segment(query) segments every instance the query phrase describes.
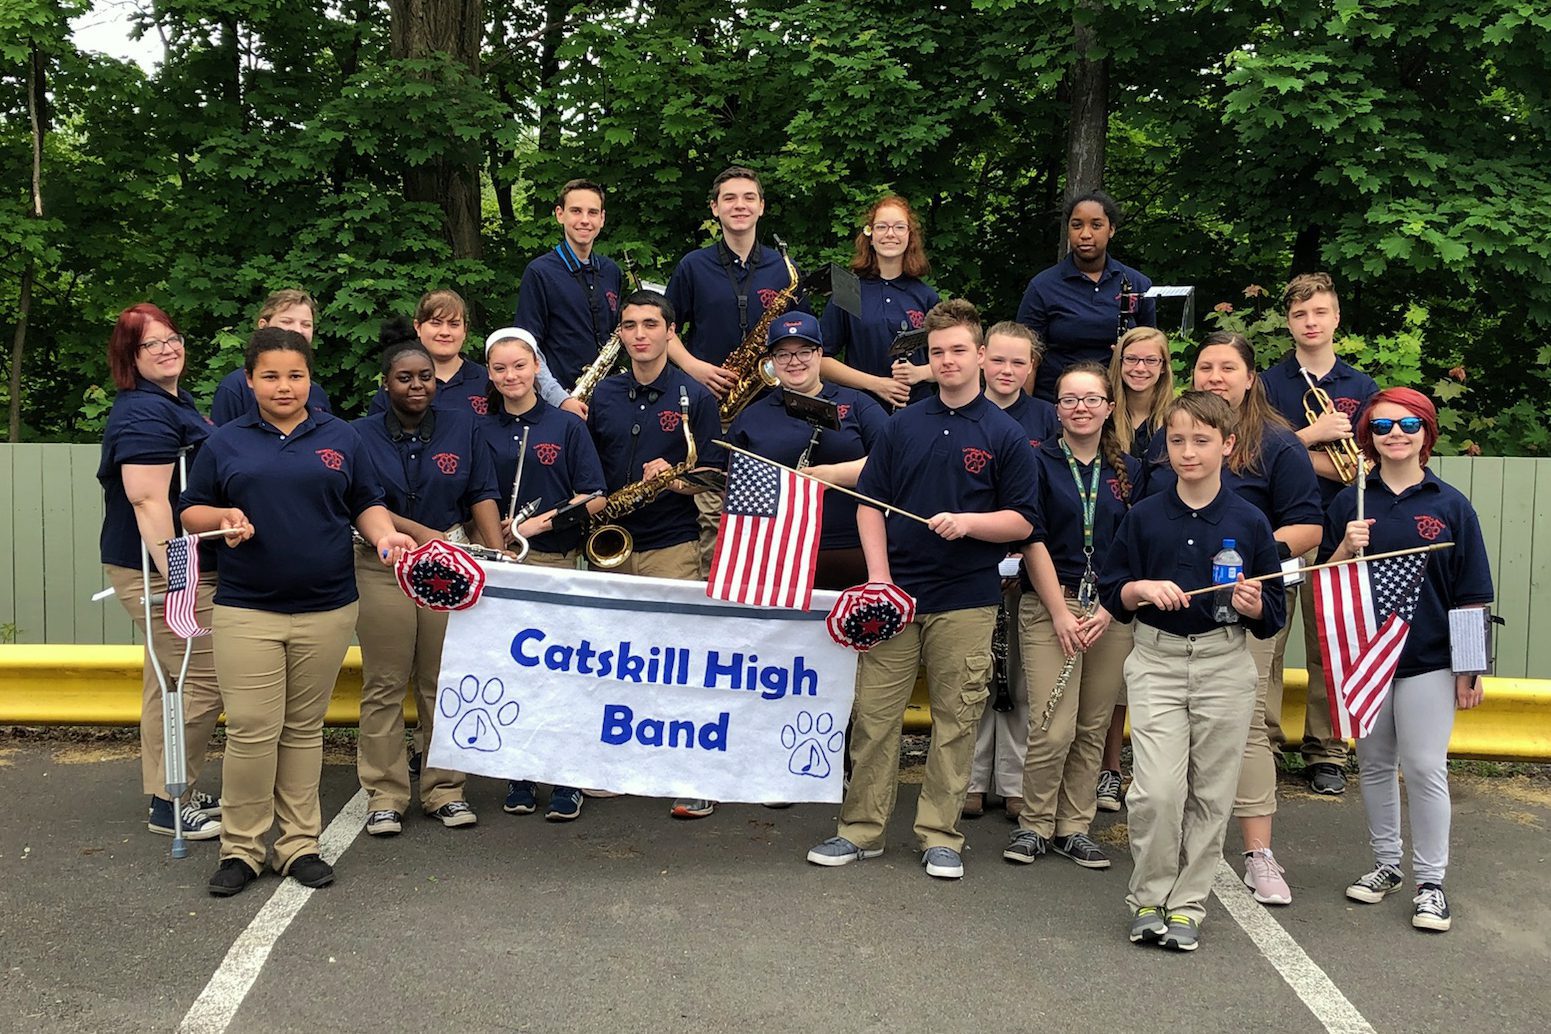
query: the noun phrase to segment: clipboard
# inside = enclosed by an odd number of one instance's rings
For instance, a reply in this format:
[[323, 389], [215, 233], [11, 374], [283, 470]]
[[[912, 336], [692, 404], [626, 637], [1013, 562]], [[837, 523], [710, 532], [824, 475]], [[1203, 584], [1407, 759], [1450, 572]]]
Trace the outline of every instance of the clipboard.
[[820, 397], [807, 395], [783, 387], [781, 397], [782, 404], [788, 415], [806, 422], [812, 426], [832, 430], [839, 430], [841, 425], [836, 403]]

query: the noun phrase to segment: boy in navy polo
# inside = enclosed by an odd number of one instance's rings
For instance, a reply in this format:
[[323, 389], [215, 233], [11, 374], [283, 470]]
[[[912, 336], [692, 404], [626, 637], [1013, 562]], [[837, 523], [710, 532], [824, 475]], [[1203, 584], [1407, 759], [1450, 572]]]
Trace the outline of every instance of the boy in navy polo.
[[914, 827], [928, 875], [955, 880], [964, 874], [958, 821], [967, 786], [976, 730], [986, 699], [991, 666], [990, 643], [1002, 585], [997, 566], [1011, 544], [1029, 537], [1036, 505], [1034, 461], [1022, 428], [982, 396], [979, 386], [984, 343], [978, 313], [967, 300], [956, 299], [936, 305], [926, 316], [928, 356], [938, 393], [895, 414], [867, 461], [857, 487], [861, 494], [930, 519], [925, 523], [863, 504], [856, 515], [870, 582], [895, 582], [917, 599], [916, 618], [896, 636], [861, 656], [851, 737], [852, 777], [843, 802], [837, 835], [812, 848], [806, 858], [815, 865], [836, 866], [882, 854], [886, 825], [896, 799], [901, 725], [919, 665], [926, 664], [934, 729]]
[[[1271, 404], [1289, 421], [1307, 450], [1318, 476], [1322, 509], [1327, 509], [1343, 486], [1325, 446], [1352, 438], [1355, 422], [1378, 388], [1373, 379], [1336, 356], [1333, 339], [1340, 322], [1339, 300], [1331, 277], [1324, 272], [1296, 276], [1284, 289], [1283, 302], [1295, 352], [1268, 369], [1261, 379]], [[1334, 733], [1328, 707], [1310, 581], [1299, 588], [1309, 682], [1305, 728], [1301, 749], [1312, 790], [1324, 794], [1341, 794], [1345, 787], [1346, 742]], [[1301, 371], [1306, 369], [1331, 399], [1334, 408], [1309, 424], [1303, 401], [1309, 386]], [[1280, 745], [1283, 737], [1279, 727], [1271, 730], [1274, 746]], [[1319, 414], [1318, 405], [1309, 407]]]
[[566, 391], [572, 390], [581, 372], [597, 358], [600, 350], [613, 334], [623, 293], [621, 269], [614, 261], [592, 250], [606, 220], [604, 188], [588, 179], [572, 179], [562, 187], [553, 213], [562, 230], [562, 241], [549, 251], [530, 262], [523, 273], [514, 324], [533, 333], [542, 348], [549, 371]]
[[[1189, 391], [1170, 404], [1164, 413], [1169, 459], [1178, 480], [1173, 489], [1138, 502], [1122, 520], [1100, 573], [1100, 602], [1116, 621], [1137, 621], [1133, 647], [1124, 668], [1132, 724], [1133, 780], [1127, 798], [1133, 871], [1128, 898], [1131, 942], [1157, 942], [1180, 951], [1195, 950], [1237, 785], [1239, 770], [1256, 702], [1257, 670], [1244, 637], [1246, 628], [1259, 639], [1272, 638], [1285, 622], [1283, 594], [1242, 579], [1281, 571], [1270, 524], [1262, 513], [1222, 484], [1222, 466], [1233, 447], [1234, 416], [1226, 401], [1208, 392]], [[1230, 599], [1218, 600], [1226, 591], [1187, 597], [1185, 591], [1212, 585], [1213, 557], [1231, 541], [1245, 563]], [[1226, 623], [1213, 614], [1221, 605], [1233, 618]]]
[[[262, 304], [254, 329], [272, 326], [300, 333], [310, 345], [313, 341], [317, 304], [309, 293], [294, 288], [272, 292]], [[240, 367], [226, 376], [217, 387], [211, 406], [211, 422], [219, 427], [245, 414], [254, 404], [253, 391], [248, 387], [246, 370]], [[314, 380], [310, 390], [308, 409], [314, 413], [332, 413], [330, 402], [323, 387]]]

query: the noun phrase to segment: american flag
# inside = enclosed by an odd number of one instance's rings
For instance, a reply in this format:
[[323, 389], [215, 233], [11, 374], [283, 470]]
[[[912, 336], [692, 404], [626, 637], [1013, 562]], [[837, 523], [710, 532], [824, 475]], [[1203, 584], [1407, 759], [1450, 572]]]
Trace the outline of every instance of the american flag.
[[1371, 731], [1380, 709], [1391, 688], [1419, 596], [1429, 553], [1417, 553], [1376, 561], [1362, 561], [1316, 571], [1311, 575], [1318, 629], [1332, 716], [1342, 737], [1365, 736]]
[[823, 484], [759, 458], [736, 452], [729, 472], [726, 500], [715, 547], [707, 588], [708, 597], [753, 605], [805, 609], [811, 604], [822, 519]]
[[196, 615], [199, 575], [199, 558], [198, 539], [192, 535], [170, 540], [167, 545], [167, 588], [165, 596], [164, 613], [166, 624], [173, 633], [185, 640], [209, 634], [211, 630], [199, 626]]

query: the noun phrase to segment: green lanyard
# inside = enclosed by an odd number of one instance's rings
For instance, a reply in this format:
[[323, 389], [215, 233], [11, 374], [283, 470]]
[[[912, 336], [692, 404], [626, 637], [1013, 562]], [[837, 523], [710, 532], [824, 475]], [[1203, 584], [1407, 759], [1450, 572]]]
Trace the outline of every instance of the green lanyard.
[[1096, 456], [1093, 463], [1093, 469], [1089, 484], [1086, 490], [1075, 458], [1063, 437], [1060, 441], [1060, 447], [1068, 463], [1082, 506], [1085, 568], [1077, 593], [1079, 605], [1086, 609], [1096, 592], [1096, 576], [1090, 564], [1093, 553], [1094, 527], [1101, 467], [1100, 459]]

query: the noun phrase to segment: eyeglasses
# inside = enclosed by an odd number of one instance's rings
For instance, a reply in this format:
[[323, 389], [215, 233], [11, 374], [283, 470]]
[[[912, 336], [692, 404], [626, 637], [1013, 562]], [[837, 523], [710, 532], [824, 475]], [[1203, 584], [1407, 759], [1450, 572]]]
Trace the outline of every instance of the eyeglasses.
[[891, 234], [897, 236], [905, 236], [909, 231], [909, 223], [873, 223], [870, 227], [871, 232], [875, 235]]
[[799, 362], [809, 361], [818, 350], [814, 347], [809, 347], [791, 351], [780, 351], [772, 354], [773, 361], [778, 365], [789, 366]]
[[1080, 405], [1090, 409], [1095, 409], [1107, 404], [1111, 401], [1103, 395], [1092, 394], [1084, 396], [1061, 396], [1057, 401], [1058, 406], [1063, 409], [1070, 410], [1075, 409]]
[[1123, 365], [1128, 366], [1141, 366], [1149, 368], [1153, 368], [1161, 366], [1163, 361], [1161, 357], [1157, 356], [1147, 356], [1127, 355], [1122, 358]]
[[184, 345], [184, 337], [175, 334], [163, 340], [153, 339], [141, 342], [138, 347], [152, 355], [161, 355], [176, 350], [182, 349]]
[[1424, 421], [1415, 415], [1397, 419], [1390, 418], [1374, 418], [1370, 420], [1370, 427], [1373, 434], [1380, 437], [1388, 435], [1398, 423], [1402, 432], [1408, 435], [1413, 435], [1418, 433], [1422, 430]]

